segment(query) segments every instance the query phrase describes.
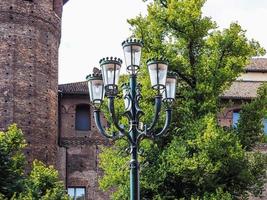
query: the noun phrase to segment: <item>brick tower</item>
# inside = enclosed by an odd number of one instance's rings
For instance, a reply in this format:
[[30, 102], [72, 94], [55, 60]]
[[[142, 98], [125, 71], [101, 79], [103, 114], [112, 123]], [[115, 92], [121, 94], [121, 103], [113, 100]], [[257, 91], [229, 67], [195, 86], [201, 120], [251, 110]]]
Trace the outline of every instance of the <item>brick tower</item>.
[[22, 129], [28, 144], [25, 152], [26, 152], [28, 162], [32, 162], [33, 159], [38, 159], [48, 164], [56, 165], [57, 157], [58, 120], [57, 116], [58, 106], [58, 50], [60, 41], [61, 29], [61, 16], [63, 4], [63, 0], [1, 0], [0, 3], [0, 99], [0, 126], [1, 130], [6, 129], [9, 124], [16, 123]]

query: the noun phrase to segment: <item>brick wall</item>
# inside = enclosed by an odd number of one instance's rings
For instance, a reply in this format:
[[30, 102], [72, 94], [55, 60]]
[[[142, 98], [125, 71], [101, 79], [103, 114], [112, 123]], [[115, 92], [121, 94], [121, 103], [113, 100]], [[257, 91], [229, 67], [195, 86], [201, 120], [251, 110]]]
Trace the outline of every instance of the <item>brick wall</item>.
[[[93, 116], [93, 108], [90, 109], [90, 116], [88, 116], [90, 120], [90, 131], [79, 131], [75, 130], [75, 118], [76, 106], [82, 104], [89, 104], [89, 97], [85, 95], [64, 95], [64, 93], [60, 102], [60, 114], [61, 118], [60, 123], [60, 144], [66, 148], [66, 164], [65, 162], [66, 170], [66, 185], [69, 187], [86, 187], [87, 200], [105, 200], [109, 199], [107, 192], [103, 192], [99, 190], [98, 181], [102, 173], [98, 165], [98, 158], [99, 150], [101, 145], [107, 145], [108, 143], [107, 139], [101, 136], [96, 127]], [[104, 125], [107, 125], [104, 118], [102, 118]], [[62, 165], [65, 164], [61, 161]]]
[[0, 127], [3, 131], [10, 123], [17, 123], [24, 133], [28, 144], [26, 151], [28, 162], [32, 162], [36, 158], [48, 164], [56, 165], [57, 141], [57, 116], [58, 58], [58, 50], [60, 38], [61, 15], [58, 10], [58, 16], [54, 11], [54, 2], [51, 0], [0, 0], [0, 94], [0, 112]]
[[236, 100], [228, 101], [230, 100], [226, 100], [222, 102], [223, 107], [221, 111], [218, 115], [218, 123], [223, 127], [230, 127], [233, 123], [233, 112], [241, 109], [241, 106], [244, 102], [241, 100]]

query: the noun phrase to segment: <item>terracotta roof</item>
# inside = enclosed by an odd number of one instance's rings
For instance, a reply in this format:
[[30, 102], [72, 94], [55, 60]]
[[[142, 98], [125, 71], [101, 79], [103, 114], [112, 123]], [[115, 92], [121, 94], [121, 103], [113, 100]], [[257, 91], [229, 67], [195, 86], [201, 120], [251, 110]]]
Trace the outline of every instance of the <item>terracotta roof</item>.
[[257, 95], [257, 90], [261, 85], [261, 84], [265, 82], [246, 81], [235, 81], [230, 87], [229, 89], [224, 92], [221, 96], [222, 99], [248, 99], [255, 98]]
[[77, 94], [88, 95], [88, 86], [86, 81], [82, 82], [77, 82], [73, 83], [61, 84], [58, 86], [58, 89], [64, 94]]
[[250, 61], [252, 62], [244, 69], [248, 72], [267, 72], [267, 58], [254, 58]]
[[[229, 89], [224, 92], [221, 96], [221, 98], [226, 99], [248, 99], [255, 98], [257, 94], [257, 90], [263, 82], [247, 81], [235, 81], [230, 87]], [[58, 89], [64, 94], [73, 94], [88, 95], [88, 89], [87, 82], [85, 81], [83, 82], [79, 82], [64, 84], [59, 84]]]

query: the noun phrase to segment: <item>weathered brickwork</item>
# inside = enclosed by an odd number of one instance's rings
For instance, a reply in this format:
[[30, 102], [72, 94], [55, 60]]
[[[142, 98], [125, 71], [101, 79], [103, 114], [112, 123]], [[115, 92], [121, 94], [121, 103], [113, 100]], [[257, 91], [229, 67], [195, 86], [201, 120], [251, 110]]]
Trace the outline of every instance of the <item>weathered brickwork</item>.
[[233, 122], [233, 112], [235, 111], [239, 111], [241, 108], [242, 104], [243, 104], [247, 101], [251, 101], [249, 100], [244, 101], [242, 100], [232, 100], [230, 103], [229, 100], [225, 100], [221, 102], [226, 106], [224, 107], [226, 108], [222, 109], [217, 118], [218, 119], [218, 123], [223, 127], [228, 127], [232, 126]]
[[[86, 189], [87, 200], [108, 200], [108, 193], [105, 193], [99, 190], [98, 183], [99, 178], [102, 174], [99, 168], [98, 163], [98, 157], [100, 146], [101, 145], [109, 144], [105, 138], [101, 136], [97, 130], [93, 117], [93, 111], [91, 107], [90, 112], [90, 116], [88, 116], [90, 120], [90, 131], [79, 131], [75, 130], [75, 126], [76, 106], [89, 103], [89, 99], [88, 95], [65, 95], [63, 94], [60, 101], [60, 144], [66, 148], [66, 157], [65, 161], [66, 171], [66, 178], [65, 182], [68, 187], [85, 187]], [[103, 118], [102, 118], [105, 126], [107, 121]]]
[[[28, 162], [32, 162], [33, 159], [38, 159], [43, 161], [48, 164], [56, 165], [57, 145], [57, 122], [58, 64], [58, 50], [60, 38], [61, 26], [61, 17], [62, 4], [60, 0], [52, 1], [54, 0], [0, 0], [0, 93], [4, 95], [0, 95], [0, 128], [5, 130], [10, 123], [17, 123], [24, 133], [28, 144], [26, 151]], [[57, 9], [55, 13], [54, 8]]]

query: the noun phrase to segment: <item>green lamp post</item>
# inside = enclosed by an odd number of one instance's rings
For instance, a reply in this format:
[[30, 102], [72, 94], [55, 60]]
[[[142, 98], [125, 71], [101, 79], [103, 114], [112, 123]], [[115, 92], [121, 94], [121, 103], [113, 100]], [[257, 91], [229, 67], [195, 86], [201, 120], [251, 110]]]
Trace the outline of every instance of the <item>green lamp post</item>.
[[[175, 98], [176, 76], [174, 73], [168, 73], [168, 61], [161, 59], [149, 59], [147, 63], [152, 89], [157, 91], [157, 95], [155, 97], [155, 113], [151, 124], [143, 126], [143, 130], [139, 128], [140, 122], [140, 117], [144, 114], [139, 106], [139, 102], [141, 98], [141, 89], [137, 82], [137, 77], [140, 66], [141, 50], [143, 45], [142, 41], [135, 39], [128, 39], [122, 43], [127, 70], [129, 74], [129, 83], [125, 83], [122, 88], [125, 108], [125, 115], [127, 116], [129, 123], [129, 130], [127, 130], [120, 124], [115, 112], [114, 103], [115, 99], [118, 98], [118, 85], [119, 77], [122, 61], [121, 59], [111, 57], [104, 58], [100, 60], [101, 73], [92, 74], [87, 76], [90, 100], [94, 107], [94, 116], [97, 128], [102, 135], [112, 140], [118, 139], [124, 137], [129, 141], [131, 158], [130, 163], [130, 200], [140, 200], [139, 177], [139, 173], [138, 152], [139, 144], [142, 138], [147, 138], [154, 139], [161, 136], [166, 133], [171, 122], [171, 118], [172, 110], [171, 105]], [[112, 121], [118, 131], [117, 133], [108, 133], [102, 125], [100, 118], [100, 109], [105, 96], [108, 98], [108, 108], [111, 115]], [[154, 129], [159, 118], [159, 114], [161, 110], [162, 104], [166, 104], [165, 108], [166, 116], [164, 127], [158, 132]]]

